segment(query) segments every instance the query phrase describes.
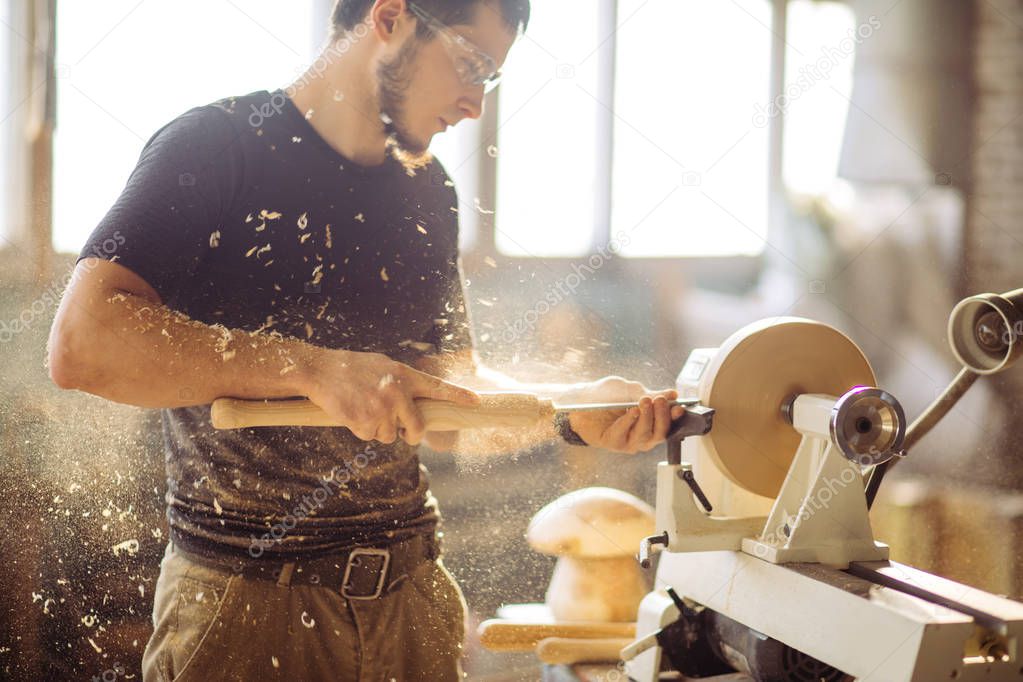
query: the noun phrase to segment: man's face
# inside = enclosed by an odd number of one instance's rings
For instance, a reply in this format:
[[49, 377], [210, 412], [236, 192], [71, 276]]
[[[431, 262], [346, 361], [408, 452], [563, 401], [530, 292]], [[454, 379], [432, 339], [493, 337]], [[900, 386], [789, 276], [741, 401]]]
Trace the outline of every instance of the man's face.
[[[425, 42], [418, 39], [412, 29], [393, 57], [382, 59], [378, 69], [378, 97], [381, 112], [392, 120], [391, 131], [403, 151], [414, 156], [425, 154], [434, 135], [466, 118], [477, 118], [481, 115], [484, 85], [467, 83], [460, 74], [465, 64], [458, 62], [466, 56], [463, 50], [452, 47], [450, 40], [434, 34]], [[498, 68], [502, 66], [516, 35], [504, 22], [499, 9], [484, 1], [478, 4], [471, 25], [453, 25], [448, 28], [491, 59]], [[411, 20], [414, 15], [407, 13], [406, 17]]]

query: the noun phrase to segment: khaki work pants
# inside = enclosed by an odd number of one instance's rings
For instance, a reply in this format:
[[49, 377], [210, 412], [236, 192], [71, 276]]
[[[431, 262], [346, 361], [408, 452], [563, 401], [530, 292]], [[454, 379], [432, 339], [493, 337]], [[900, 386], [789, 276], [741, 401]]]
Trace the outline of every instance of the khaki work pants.
[[425, 560], [375, 600], [347, 600], [334, 590], [311, 585], [296, 585], [238, 575], [228, 570], [195, 563], [168, 545], [155, 591], [153, 620], [155, 629], [143, 656], [143, 682], [235, 681], [260, 682], [264, 680], [381, 682], [426, 680], [440, 682], [461, 680], [460, 658], [464, 636], [465, 603], [460, 590], [440, 560]]

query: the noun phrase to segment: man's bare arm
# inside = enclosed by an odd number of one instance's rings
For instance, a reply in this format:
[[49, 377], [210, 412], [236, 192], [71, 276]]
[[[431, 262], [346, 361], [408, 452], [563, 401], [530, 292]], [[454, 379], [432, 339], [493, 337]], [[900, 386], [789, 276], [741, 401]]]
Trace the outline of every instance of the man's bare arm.
[[123, 266], [94, 257], [80, 260], [58, 310], [49, 338], [49, 372], [57, 386], [85, 391], [122, 403], [154, 408], [169, 408], [208, 403], [222, 395], [256, 398], [298, 396], [302, 379], [295, 373], [304, 364], [307, 351], [302, 342], [262, 333], [252, 334], [198, 323], [162, 304], [158, 295], [142, 278]]
[[60, 387], [82, 390], [118, 402], [153, 408], [168, 408], [210, 403], [217, 397], [276, 398], [301, 395], [309, 398], [364, 440], [394, 441], [400, 423], [412, 440], [423, 435], [422, 419], [412, 400], [416, 397], [435, 397], [472, 405], [476, 399], [474, 394], [379, 355], [323, 348], [273, 333], [232, 330], [195, 321], [163, 305], [154, 289], [130, 269], [102, 259], [86, 258], [79, 262], [55, 318], [49, 341], [49, 369], [52, 380]]

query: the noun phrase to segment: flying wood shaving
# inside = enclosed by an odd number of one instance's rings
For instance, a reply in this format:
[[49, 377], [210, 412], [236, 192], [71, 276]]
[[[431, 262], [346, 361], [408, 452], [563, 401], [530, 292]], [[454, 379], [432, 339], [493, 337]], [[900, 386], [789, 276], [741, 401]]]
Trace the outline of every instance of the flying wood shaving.
[[385, 282], [389, 282], [389, 277], [385, 267], [382, 267], [380, 271], [380, 275], [381, 279]]
[[354, 219], [359, 222], [364, 223], [365, 223], [365, 218], [363, 213], [359, 213], [354, 216]]
[[297, 221], [297, 225], [298, 229], [303, 230], [307, 228], [308, 224], [308, 220], [307, 213], [302, 213], [299, 217]]
[[220, 324], [216, 324], [211, 327], [218, 332], [220, 336], [214, 347], [215, 351], [219, 353], [227, 350], [229, 344], [233, 338], [232, 332], [226, 327]]
[[138, 552], [140, 547], [139, 540], [132, 538], [112, 546], [112, 549], [114, 556], [119, 556], [122, 551], [126, 552], [130, 556], [135, 556]]
[[325, 229], [326, 233], [326, 245], [328, 249], [332, 247], [332, 241], [331, 228], [330, 224], [327, 224]]
[[410, 347], [421, 352], [430, 352], [436, 349], [433, 344], [419, 341], [408, 340], [404, 340], [398, 343], [399, 347]]
[[428, 233], [424, 226], [420, 224], [417, 224], [417, 230], [423, 234], [428, 234]]
[[211, 233], [209, 239], [209, 246], [212, 248], [218, 248], [220, 239], [222, 233], [218, 230]]
[[254, 336], [273, 326], [275, 322], [272, 315], [268, 315], [263, 325], [258, 328], [249, 334], [252, 336]]

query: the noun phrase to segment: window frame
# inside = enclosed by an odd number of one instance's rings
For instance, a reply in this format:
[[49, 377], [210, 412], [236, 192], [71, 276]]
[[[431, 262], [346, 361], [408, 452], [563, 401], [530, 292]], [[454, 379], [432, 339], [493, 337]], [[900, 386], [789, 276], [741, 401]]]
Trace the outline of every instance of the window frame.
[[[494, 215], [479, 215], [474, 222], [476, 232], [471, 246], [461, 254], [468, 270], [485, 262], [514, 267], [531, 261], [574, 262], [595, 254], [612, 240], [611, 212], [614, 133], [614, 112], [601, 106], [598, 111], [599, 148], [598, 190], [595, 194], [595, 221], [588, 253], [571, 256], [536, 256], [503, 254], [496, 248]], [[756, 255], [708, 256], [621, 257], [608, 261], [612, 268], [636, 273], [654, 270], [655, 275], [669, 271], [682, 272], [700, 282], [705, 282], [717, 288], [744, 288], [754, 282], [762, 266], [764, 253]], [[785, 206], [782, 161], [784, 115], [780, 113], [768, 121], [768, 170], [767, 238], [770, 242], [783, 226]], [[619, 0], [596, 0], [599, 5], [600, 34], [608, 36], [598, 49], [600, 79], [598, 96], [604, 101], [613, 101], [615, 85], [616, 32]], [[787, 0], [771, 0], [772, 30], [767, 101], [774, 101], [784, 90]], [[496, 201], [498, 159], [478, 153], [479, 191], [480, 204], [492, 207], [496, 215], [501, 210]], [[487, 96], [479, 138], [472, 141], [482, 150], [493, 144], [500, 147], [498, 88]], [[472, 202], [462, 197], [460, 210], [464, 212], [473, 208]]]

